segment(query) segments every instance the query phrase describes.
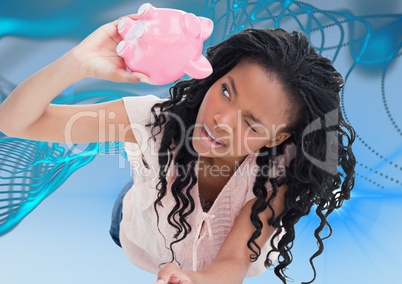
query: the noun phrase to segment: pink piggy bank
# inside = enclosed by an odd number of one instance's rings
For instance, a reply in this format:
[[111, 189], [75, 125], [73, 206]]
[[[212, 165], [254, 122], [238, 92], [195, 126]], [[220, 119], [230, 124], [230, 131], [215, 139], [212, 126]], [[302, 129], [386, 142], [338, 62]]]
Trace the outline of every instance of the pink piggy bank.
[[149, 78], [149, 83], [156, 85], [163, 85], [177, 80], [186, 74], [196, 79], [201, 79], [209, 76], [212, 72], [212, 68], [209, 62], [202, 54], [203, 41], [207, 39], [211, 35], [213, 28], [213, 23], [210, 19], [202, 17], [198, 17], [193, 14], [178, 10], [156, 8], [147, 2], [138, 9], [139, 20], [134, 20], [128, 17], [123, 18], [118, 25], [118, 31], [123, 40], [118, 45], [116, 49], [117, 54], [123, 58], [128, 68], [132, 71], [136, 71], [146, 74]]

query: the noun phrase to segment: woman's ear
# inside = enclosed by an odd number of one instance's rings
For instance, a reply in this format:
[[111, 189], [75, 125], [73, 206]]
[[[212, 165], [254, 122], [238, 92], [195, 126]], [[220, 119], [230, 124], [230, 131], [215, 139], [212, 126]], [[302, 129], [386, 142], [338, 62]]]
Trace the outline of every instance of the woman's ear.
[[292, 135], [290, 134], [292, 133], [285, 132], [281, 132], [272, 140], [268, 142], [265, 146], [269, 148], [274, 147], [281, 144], [283, 142]]

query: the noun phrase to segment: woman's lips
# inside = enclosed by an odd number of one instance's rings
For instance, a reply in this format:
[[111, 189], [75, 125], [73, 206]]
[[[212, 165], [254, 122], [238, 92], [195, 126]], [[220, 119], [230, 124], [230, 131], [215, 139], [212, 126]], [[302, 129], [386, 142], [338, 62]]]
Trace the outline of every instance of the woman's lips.
[[226, 146], [222, 141], [220, 137], [215, 137], [204, 123], [201, 130], [201, 138], [204, 143], [207, 144], [208, 147], [217, 148]]

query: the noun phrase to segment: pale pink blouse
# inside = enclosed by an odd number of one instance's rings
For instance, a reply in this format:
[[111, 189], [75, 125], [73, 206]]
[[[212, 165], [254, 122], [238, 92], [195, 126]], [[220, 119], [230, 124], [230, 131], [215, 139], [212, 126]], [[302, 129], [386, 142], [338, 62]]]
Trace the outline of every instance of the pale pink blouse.
[[[162, 203], [164, 207], [159, 207], [160, 220], [159, 225], [162, 236], [157, 227], [157, 219], [153, 204], [157, 196], [156, 186], [159, 180], [158, 175], [159, 166], [158, 159], [158, 151], [162, 134], [158, 134], [156, 143], [151, 139], [150, 128], [145, 125], [154, 120], [150, 110], [155, 103], [165, 100], [152, 95], [138, 97], [124, 97], [123, 101], [131, 124], [131, 128], [137, 140], [137, 144], [125, 142], [125, 149], [134, 174], [133, 178], [134, 184], [125, 197], [123, 203], [123, 216], [120, 229], [120, 240], [124, 251], [131, 262], [144, 270], [157, 274], [160, 269], [159, 264], [171, 261], [171, 253], [168, 248], [176, 231], [167, 221], [167, 216], [176, 202], [169, 190], [174, 176], [172, 168], [168, 171], [168, 192]], [[226, 238], [236, 218], [245, 203], [255, 197], [252, 189], [258, 167], [255, 160], [257, 155], [249, 154], [241, 164], [222, 190], [208, 212], [204, 212], [199, 197], [198, 184], [191, 190], [195, 203], [195, 211], [187, 218], [192, 227], [192, 230], [183, 241], [173, 246], [178, 261], [183, 269], [197, 271], [208, 265], [213, 261]], [[269, 240], [263, 247], [261, 256], [257, 261], [252, 263], [246, 276], [252, 276], [265, 272], [264, 260], [270, 248]], [[278, 168], [271, 171], [272, 176], [280, 175], [280, 168], [288, 164], [295, 154], [288, 150], [285, 154], [278, 159]], [[277, 254], [271, 256], [273, 262], [277, 259]], [[271, 188], [268, 181], [267, 190]], [[198, 169], [199, 159], [197, 163], [196, 174]], [[279, 238], [275, 238], [277, 243]]]

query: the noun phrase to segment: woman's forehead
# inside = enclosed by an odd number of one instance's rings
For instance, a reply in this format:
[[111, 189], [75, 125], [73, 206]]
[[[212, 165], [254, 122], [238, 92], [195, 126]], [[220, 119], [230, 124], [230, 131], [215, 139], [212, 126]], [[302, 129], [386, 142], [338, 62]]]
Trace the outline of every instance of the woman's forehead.
[[241, 63], [236, 66], [222, 78], [228, 85], [232, 93], [241, 103], [242, 109], [246, 112], [259, 120], [268, 127], [274, 123], [282, 123], [287, 120], [289, 110], [290, 106], [288, 96], [285, 92], [281, 83], [276, 79], [274, 75], [269, 73], [257, 64], [251, 63]]

